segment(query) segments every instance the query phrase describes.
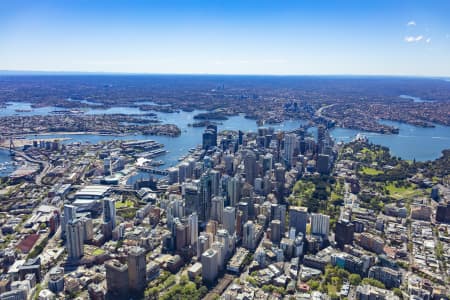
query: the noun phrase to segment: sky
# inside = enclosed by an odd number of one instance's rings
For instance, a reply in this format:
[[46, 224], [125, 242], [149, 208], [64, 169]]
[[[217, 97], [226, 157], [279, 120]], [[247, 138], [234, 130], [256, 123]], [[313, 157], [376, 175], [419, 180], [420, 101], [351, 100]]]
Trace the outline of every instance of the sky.
[[69, 71], [96, 72], [217, 74], [330, 75], [371, 75], [450, 76], [450, 0], [437, 0], [348, 0], [334, 1], [312, 0], [257, 0], [224, 1], [158, 0], [0, 0], [0, 70]]

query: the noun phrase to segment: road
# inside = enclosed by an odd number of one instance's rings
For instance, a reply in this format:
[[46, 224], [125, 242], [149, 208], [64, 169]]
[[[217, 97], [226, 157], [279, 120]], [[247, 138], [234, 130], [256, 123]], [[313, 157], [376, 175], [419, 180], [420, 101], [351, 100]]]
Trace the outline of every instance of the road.
[[27, 161], [33, 163], [38, 164], [41, 166], [42, 170], [35, 178], [35, 182], [38, 186], [42, 185], [42, 180], [47, 174], [51, 167], [50, 163], [46, 161], [37, 160], [33, 158], [32, 158], [23, 152], [18, 150], [12, 150], [14, 154], [21, 157]]

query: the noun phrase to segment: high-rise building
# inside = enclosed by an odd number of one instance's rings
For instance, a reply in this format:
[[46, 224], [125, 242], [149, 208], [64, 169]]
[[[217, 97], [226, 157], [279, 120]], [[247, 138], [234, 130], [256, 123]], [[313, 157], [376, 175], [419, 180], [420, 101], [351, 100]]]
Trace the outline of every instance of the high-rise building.
[[209, 173], [210, 178], [211, 182], [211, 192], [212, 196], [219, 196], [220, 194], [220, 174], [219, 172], [215, 170], [211, 170]]
[[64, 268], [60, 267], [54, 267], [49, 271], [49, 275], [48, 286], [49, 290], [56, 294], [57, 294], [64, 291]]
[[192, 249], [196, 249], [196, 247], [198, 239], [198, 219], [197, 212], [196, 214], [195, 212], [188, 216], [188, 222], [190, 238], [190, 245], [194, 248]]
[[189, 168], [189, 163], [185, 162], [182, 162], [178, 167], [178, 179], [180, 184], [186, 181], [186, 179], [191, 178], [191, 176]]
[[253, 185], [257, 174], [256, 169], [256, 156], [254, 152], [250, 150], [247, 153], [244, 158], [244, 164], [245, 178], [246, 182], [252, 185]]
[[211, 203], [211, 212], [210, 219], [218, 221], [219, 223], [223, 223], [224, 204], [224, 200], [223, 197], [217, 196], [216, 196], [212, 198]]
[[230, 175], [230, 177], [233, 173], [233, 162], [234, 158], [233, 156], [229, 154], [224, 157], [225, 169], [226, 174]]
[[231, 178], [230, 178], [229, 182], [228, 180], [227, 192], [229, 200], [229, 205], [234, 207], [240, 200], [241, 194], [241, 189], [242, 185], [240, 176], [236, 176]]
[[197, 213], [199, 209], [199, 203], [200, 195], [199, 190], [197, 184], [193, 183], [186, 183], [182, 185], [184, 186], [183, 187], [185, 199], [185, 206], [186, 214], [189, 215], [193, 213]]
[[64, 212], [63, 221], [61, 226], [61, 230], [64, 237], [66, 230], [67, 223], [68, 224], [70, 221], [74, 221], [76, 219], [76, 215], [77, 207], [72, 205], [65, 204], [64, 207]]
[[218, 253], [217, 251], [211, 248], [210, 248], [203, 253], [201, 257], [202, 269], [202, 278], [205, 283], [210, 284], [214, 283], [218, 275], [219, 268], [218, 259], [219, 261]]
[[109, 198], [104, 198], [103, 201], [103, 220], [105, 223], [109, 223], [111, 222], [113, 230], [115, 228], [116, 224], [116, 214], [115, 199]]
[[304, 236], [306, 233], [306, 227], [308, 220], [308, 214], [307, 209], [308, 208], [304, 207], [291, 206], [289, 209], [289, 227], [294, 227], [296, 230], [297, 235], [300, 231]]
[[68, 260], [77, 260], [84, 255], [84, 227], [81, 221], [77, 220], [69, 222], [66, 227], [66, 236], [67, 234], [66, 244], [68, 255]]
[[211, 202], [211, 195], [212, 197], [211, 188], [211, 180], [209, 175], [205, 173], [200, 178], [200, 193], [198, 214], [199, 214], [199, 219], [203, 221], [207, 221], [208, 217], [210, 216]]
[[312, 213], [311, 216], [311, 233], [314, 234], [321, 235], [324, 237], [328, 237], [329, 233], [329, 229], [330, 217], [327, 215]]
[[253, 251], [256, 247], [255, 232], [255, 225], [252, 221], [248, 221], [244, 224], [243, 229], [243, 239], [242, 243], [243, 247], [248, 249]]
[[330, 156], [325, 154], [319, 154], [318, 157], [316, 165], [317, 171], [318, 172], [321, 174], [327, 174], [329, 173], [330, 161]]
[[129, 288], [132, 293], [141, 294], [144, 290], [147, 284], [146, 277], [146, 257], [144, 249], [140, 247], [132, 247], [129, 252], [127, 262], [128, 266], [128, 270]]
[[220, 242], [224, 245], [225, 251], [225, 258], [228, 259], [230, 258], [234, 250], [231, 242], [231, 238], [230, 235], [227, 230], [223, 229], [219, 229], [217, 232], [216, 238], [218, 242]]
[[271, 236], [271, 241], [276, 244], [277, 244], [280, 242], [281, 238], [281, 224], [280, 220], [272, 220], [270, 224]]
[[205, 130], [202, 136], [202, 143], [203, 149], [209, 149], [209, 148], [217, 146], [217, 126], [213, 125], [208, 125]]
[[348, 221], [344, 220], [340, 220], [336, 223], [335, 234], [335, 243], [336, 241], [338, 247], [342, 249], [346, 244], [350, 244], [353, 242], [354, 232], [354, 224]]
[[224, 208], [223, 217], [223, 223], [224, 229], [226, 229], [231, 236], [234, 235], [236, 226], [236, 210], [234, 207], [228, 206]]
[[113, 259], [105, 262], [106, 275], [107, 291], [107, 299], [126, 299], [129, 293], [129, 287], [128, 268], [126, 264], [122, 264], [117, 260]]
[[297, 147], [297, 136], [294, 134], [286, 134], [284, 138], [284, 157], [287, 162], [289, 166], [292, 166], [294, 157], [294, 154]]
[[262, 163], [263, 169], [263, 173], [265, 176], [266, 172], [273, 170], [272, 169], [273, 159], [273, 155], [269, 153], [267, 153], [263, 158], [263, 165]]

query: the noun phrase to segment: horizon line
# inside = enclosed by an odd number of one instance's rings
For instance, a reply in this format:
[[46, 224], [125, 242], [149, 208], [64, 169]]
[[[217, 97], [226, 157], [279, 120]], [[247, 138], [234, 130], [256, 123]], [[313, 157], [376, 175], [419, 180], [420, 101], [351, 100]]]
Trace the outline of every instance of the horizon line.
[[294, 73], [278, 74], [269, 73], [265, 74], [257, 73], [202, 73], [198, 72], [194, 73], [182, 72], [178, 73], [150, 72], [143, 72], [99, 71], [66, 70], [22, 70], [0, 69], [0, 76], [9, 75], [24, 75], [22, 76], [31, 75], [128, 75], [132, 76], [145, 75], [181, 76], [239, 76], [282, 77], [334, 77], [391, 77], [414, 78], [443, 79], [449, 79], [450, 75], [421, 75], [417, 74], [413, 75], [409, 74], [367, 74], [361, 73], [357, 74], [353, 73], [323, 73], [319, 74], [303, 73]]

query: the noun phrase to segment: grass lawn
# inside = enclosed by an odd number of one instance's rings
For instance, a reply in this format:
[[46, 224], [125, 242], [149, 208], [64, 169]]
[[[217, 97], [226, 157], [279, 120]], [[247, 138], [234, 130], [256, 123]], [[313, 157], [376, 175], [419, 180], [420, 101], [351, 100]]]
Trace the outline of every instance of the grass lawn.
[[335, 286], [331, 284], [328, 284], [327, 287], [328, 291], [328, 295], [335, 294], [337, 294], [337, 291]]
[[386, 190], [389, 191], [389, 195], [394, 198], [398, 199], [407, 198], [411, 197], [424, 195], [424, 191], [420, 189], [418, 189], [416, 185], [412, 184], [411, 186], [407, 187], [408, 186], [403, 186], [399, 187], [395, 186], [395, 182], [390, 182], [389, 184], [385, 186]]
[[116, 209], [129, 208], [130, 208], [134, 207], [134, 203], [130, 200], [124, 200], [126, 201], [121, 202], [123, 201], [116, 201], [115, 204]]
[[101, 255], [105, 253], [105, 250], [104, 250], [100, 248], [96, 249], [92, 252], [92, 255], [96, 256]]
[[372, 176], [376, 175], [383, 174], [383, 171], [368, 167], [363, 167], [361, 171], [362, 174], [363, 172], [363, 174]]

